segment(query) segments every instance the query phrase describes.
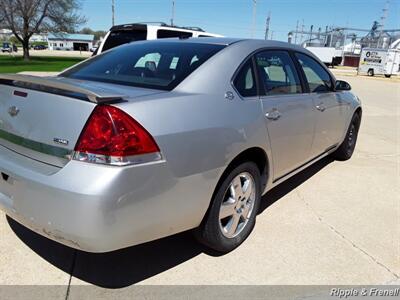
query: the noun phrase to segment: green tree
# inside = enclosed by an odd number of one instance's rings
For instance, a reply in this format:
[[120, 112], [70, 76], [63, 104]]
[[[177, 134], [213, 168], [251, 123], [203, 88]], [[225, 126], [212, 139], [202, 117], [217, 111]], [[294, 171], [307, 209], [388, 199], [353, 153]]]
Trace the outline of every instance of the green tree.
[[79, 33], [84, 34], [94, 34], [94, 31], [91, 29], [87, 27], [85, 27], [79, 31], [81, 32]]
[[94, 40], [96, 41], [100, 40], [100, 38], [105, 36], [106, 34], [106, 32], [101, 30], [97, 31], [92, 30], [91, 28], [85, 27], [79, 31], [79, 33], [84, 34], [90, 34], [94, 35]]
[[15, 36], [22, 44], [24, 60], [29, 60], [29, 41], [33, 34], [43, 32], [73, 32], [76, 27], [85, 23], [85, 19], [76, 12], [80, 7], [80, 2], [77, 0], [0, 0], [0, 24], [5, 27], [11, 30]]
[[100, 38], [105, 37], [105, 36], [107, 32], [105, 31], [95, 31], [94, 34], [94, 39], [97, 41], [101, 40], [100, 39]]

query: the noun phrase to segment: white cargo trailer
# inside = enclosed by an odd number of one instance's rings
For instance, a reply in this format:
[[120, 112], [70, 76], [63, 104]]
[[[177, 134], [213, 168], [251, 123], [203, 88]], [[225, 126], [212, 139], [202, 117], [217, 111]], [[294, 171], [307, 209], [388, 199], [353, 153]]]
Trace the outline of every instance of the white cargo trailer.
[[315, 55], [324, 63], [328, 66], [334, 66], [340, 64], [341, 60], [341, 51], [336, 49], [333, 47], [326, 47], [310, 46], [306, 46], [304, 47]]
[[383, 49], [363, 48], [361, 54], [360, 61], [358, 71], [359, 74], [367, 74], [370, 76], [379, 75], [383, 75], [388, 78], [392, 75], [400, 75], [400, 49]]

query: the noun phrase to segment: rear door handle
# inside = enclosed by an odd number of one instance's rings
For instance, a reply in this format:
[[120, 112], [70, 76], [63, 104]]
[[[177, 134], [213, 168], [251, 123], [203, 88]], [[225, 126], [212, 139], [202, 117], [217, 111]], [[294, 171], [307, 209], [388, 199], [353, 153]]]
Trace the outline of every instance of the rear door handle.
[[273, 109], [273, 110], [266, 113], [265, 115], [267, 119], [273, 120], [277, 120], [281, 117], [281, 113], [276, 109]]
[[326, 108], [322, 102], [321, 103], [315, 106], [317, 110], [321, 111], [321, 112], [325, 111]]

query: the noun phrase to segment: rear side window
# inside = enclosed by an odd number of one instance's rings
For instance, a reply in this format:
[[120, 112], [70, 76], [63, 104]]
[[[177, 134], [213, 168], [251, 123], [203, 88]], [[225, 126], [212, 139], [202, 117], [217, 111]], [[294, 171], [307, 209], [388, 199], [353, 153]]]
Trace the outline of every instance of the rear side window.
[[265, 51], [257, 54], [256, 57], [257, 67], [261, 84], [264, 86], [266, 95], [293, 94], [300, 93], [302, 92], [301, 85], [299, 78], [292, 60], [286, 51]]
[[234, 85], [239, 94], [244, 97], [250, 97], [257, 96], [257, 89], [253, 67], [252, 61], [250, 58], [241, 68], [237, 74], [234, 80]]
[[148, 30], [145, 29], [141, 30], [128, 30], [114, 31], [110, 32], [110, 33], [107, 39], [105, 40], [104, 45], [102, 51], [105, 51], [118, 46], [135, 41], [146, 40], [147, 38], [147, 31]]
[[322, 65], [312, 58], [306, 55], [300, 53], [296, 53], [296, 56], [304, 72], [311, 92], [327, 92], [332, 91], [332, 83], [331, 78], [329, 74]]
[[157, 31], [157, 37], [158, 39], [167, 38], [173, 38], [177, 37], [186, 38], [192, 37], [194, 35], [190, 32], [186, 32], [171, 30], [170, 30], [161, 29]]
[[171, 90], [182, 81], [191, 73], [212, 56], [225, 47], [224, 45], [218, 45], [191, 43], [177, 42], [148, 42], [125, 45], [102, 54], [80, 64], [59, 75], [66, 77], [93, 81], [106, 82], [132, 86], [165, 90]]

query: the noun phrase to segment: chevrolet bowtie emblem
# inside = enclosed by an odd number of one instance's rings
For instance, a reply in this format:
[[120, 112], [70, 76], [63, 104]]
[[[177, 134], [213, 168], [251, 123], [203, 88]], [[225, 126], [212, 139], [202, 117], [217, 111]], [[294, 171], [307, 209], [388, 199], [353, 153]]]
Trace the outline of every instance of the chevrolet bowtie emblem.
[[11, 106], [8, 111], [9, 115], [13, 117], [17, 115], [18, 114], [20, 110], [15, 106]]

